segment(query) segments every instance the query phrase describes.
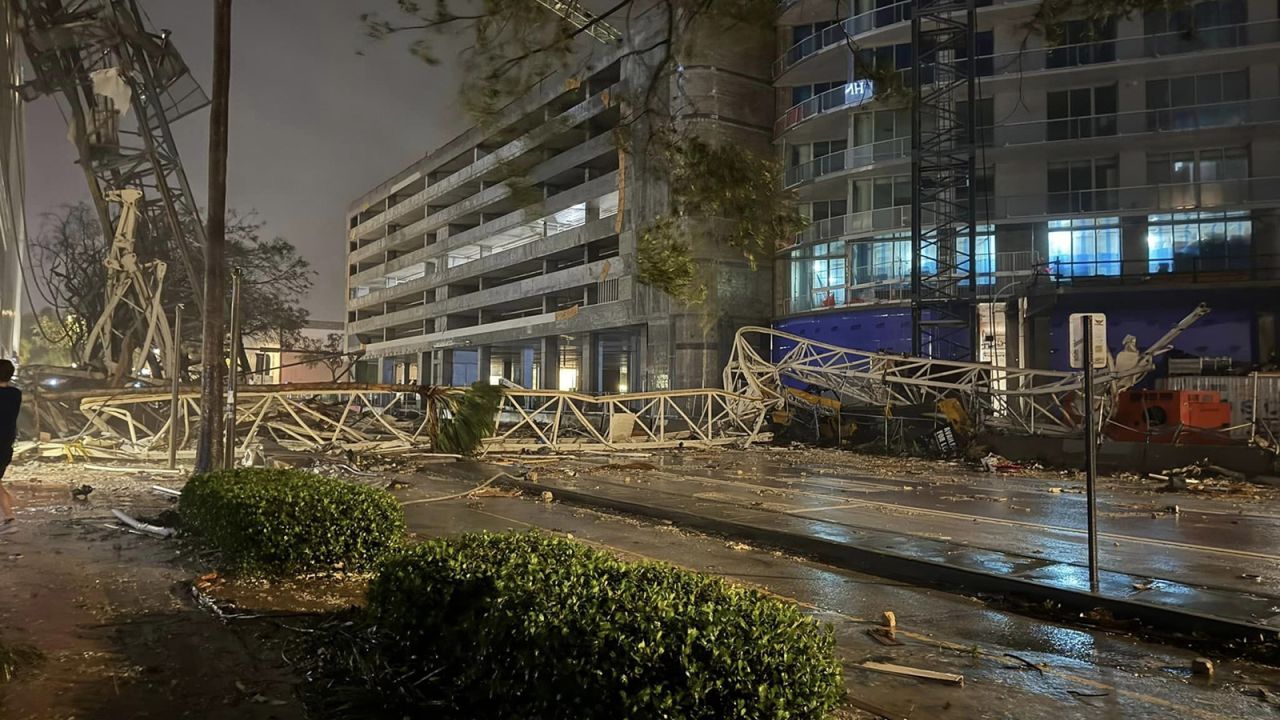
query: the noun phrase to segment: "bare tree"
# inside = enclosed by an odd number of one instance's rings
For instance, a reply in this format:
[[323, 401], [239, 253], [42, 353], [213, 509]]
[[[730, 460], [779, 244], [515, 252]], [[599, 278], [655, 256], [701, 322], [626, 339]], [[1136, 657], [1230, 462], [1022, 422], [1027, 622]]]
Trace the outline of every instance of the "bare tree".
[[[85, 202], [44, 214], [41, 232], [29, 240], [30, 278], [36, 304], [47, 307], [50, 316], [45, 325], [67, 335], [64, 341], [76, 360], [80, 359], [88, 332], [105, 307], [106, 259], [110, 241], [101, 231], [95, 211]], [[279, 332], [286, 338], [297, 338], [309, 315], [302, 303], [313, 285], [315, 273], [287, 239], [265, 235], [265, 223], [254, 213], [241, 214], [233, 210], [226, 215], [227, 259], [244, 272], [243, 290], [246, 306], [254, 309], [243, 318], [246, 335]], [[201, 329], [195, 313], [194, 290], [190, 283], [166, 282], [162, 293], [165, 308], [184, 304], [193, 314], [183, 320], [184, 341], [190, 345], [200, 337]], [[165, 237], [153, 235], [150, 228], [140, 227], [137, 248], [140, 263], [155, 260], [170, 262], [173, 244]], [[123, 314], [115, 325], [126, 327]], [[197, 269], [203, 269], [203, 259], [198, 260]], [[144, 339], [140, 334], [134, 339], [139, 343]], [[132, 310], [120, 308], [122, 314]]]

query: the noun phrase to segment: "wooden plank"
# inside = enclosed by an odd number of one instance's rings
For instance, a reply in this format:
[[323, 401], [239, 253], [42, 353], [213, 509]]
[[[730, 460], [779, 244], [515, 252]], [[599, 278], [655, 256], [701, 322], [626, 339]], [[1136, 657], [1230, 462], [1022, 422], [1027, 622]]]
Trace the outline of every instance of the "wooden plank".
[[871, 671], [901, 676], [934, 681], [949, 684], [963, 686], [965, 678], [961, 675], [934, 671], [886, 663], [866, 662], [856, 666]]

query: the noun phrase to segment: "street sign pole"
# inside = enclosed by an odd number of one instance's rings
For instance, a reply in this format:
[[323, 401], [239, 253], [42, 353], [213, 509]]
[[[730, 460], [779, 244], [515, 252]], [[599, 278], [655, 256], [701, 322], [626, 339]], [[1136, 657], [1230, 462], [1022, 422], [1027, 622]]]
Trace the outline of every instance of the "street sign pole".
[[1096, 483], [1096, 465], [1097, 433], [1095, 412], [1094, 387], [1095, 362], [1093, 348], [1094, 318], [1090, 315], [1085, 315], [1083, 325], [1083, 338], [1085, 351], [1084, 374], [1084, 395], [1085, 449], [1087, 505], [1088, 556], [1090, 588], [1093, 593], [1099, 593], [1099, 580], [1097, 534]]

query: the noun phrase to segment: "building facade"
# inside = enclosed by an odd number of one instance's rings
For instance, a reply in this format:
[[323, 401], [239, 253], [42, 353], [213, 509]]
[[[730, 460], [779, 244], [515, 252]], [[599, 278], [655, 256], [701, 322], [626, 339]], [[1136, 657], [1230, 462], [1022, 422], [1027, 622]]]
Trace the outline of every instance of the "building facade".
[[[595, 52], [583, 71], [546, 80], [503, 110], [493, 127], [475, 127], [427, 155], [357, 200], [349, 209], [347, 233], [348, 283], [346, 330], [348, 350], [364, 349], [358, 380], [464, 385], [480, 380], [504, 380], [524, 387], [606, 393], [717, 385], [737, 327], [771, 320], [772, 268], [767, 260], [759, 270], [703, 237], [690, 238], [692, 253], [709, 280], [706, 304], [688, 308], [636, 280], [636, 232], [669, 207], [666, 182], [646, 169], [646, 120], [634, 108], [654, 74], [654, 34], [667, 26], [643, 17], [634, 22], [621, 46]], [[770, 73], [773, 39], [765, 30], [752, 37], [702, 31], [680, 68], [657, 92], [680, 98], [680, 123], [695, 133], [767, 154], [771, 152], [773, 101]], [[633, 142], [619, 143], [621, 125]]]
[[[1228, 359], [1237, 367], [1267, 362], [1277, 351], [1276, 309], [1280, 307], [1280, 25], [1277, 0], [1207, 0], [1176, 12], [1154, 11], [1092, 27], [1081, 21], [1066, 22], [1056, 46], [1026, 28], [1039, 2], [1020, 0], [979, 0], [977, 14], [977, 238], [973, 256], [980, 360], [1060, 370], [1067, 366], [1067, 317], [1074, 312], [1106, 312], [1113, 352], [1131, 334], [1145, 347], [1202, 301], [1214, 310], [1176, 341], [1176, 350], [1189, 356]], [[775, 326], [817, 340], [863, 349], [905, 352], [911, 349], [910, 281], [911, 271], [911, 117], [906, 98], [887, 96], [854, 69], [850, 41], [868, 65], [911, 71], [910, 0], [853, 0], [839, 5], [819, 0], [783, 2], [774, 72], [778, 106], [774, 140], [787, 166], [786, 185], [797, 192], [810, 224], [775, 261]]]
[[[707, 305], [689, 309], [635, 280], [637, 230], [666, 210], [669, 188], [646, 164], [642, 140], [620, 148], [617, 128], [643, 139], [644, 124], [628, 122], [628, 101], [645, 81], [653, 32], [641, 23], [628, 29], [626, 43], [571, 77], [551, 78], [503, 111], [497, 127], [471, 129], [361, 197], [348, 210], [348, 347], [367, 351], [360, 380], [460, 384], [501, 378], [526, 387], [615, 392], [717, 385], [736, 328], [758, 323], [851, 348], [905, 352], [911, 350], [911, 122], [907, 99], [859, 75], [858, 67], [893, 68], [911, 83], [910, 0], [783, 0], [775, 38], [754, 39], [736, 30], [706, 29], [665, 90], [681, 104], [682, 122], [717, 140], [777, 154], [809, 225], [757, 270], [706, 238], [693, 238], [694, 253], [709, 282]], [[1072, 312], [1105, 312], [1113, 351], [1131, 334], [1145, 347], [1203, 301], [1214, 311], [1177, 339], [1176, 352], [1238, 368], [1265, 363], [1276, 354], [1280, 275], [1280, 4], [1275, 0], [1206, 0], [1176, 12], [1156, 11], [1095, 25], [1068, 20], [1054, 46], [1026, 28], [1039, 0], [977, 0], [977, 235], [971, 255], [978, 360], [1054, 370], [1067, 367], [1067, 321]]]

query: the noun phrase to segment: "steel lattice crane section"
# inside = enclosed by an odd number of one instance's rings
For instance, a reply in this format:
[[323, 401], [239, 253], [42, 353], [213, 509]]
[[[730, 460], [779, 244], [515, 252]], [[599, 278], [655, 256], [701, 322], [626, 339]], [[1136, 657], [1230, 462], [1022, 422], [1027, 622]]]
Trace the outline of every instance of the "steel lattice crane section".
[[[958, 400], [980, 427], [989, 427], [1019, 434], [1074, 435], [1081, 431], [1083, 377], [1080, 373], [1011, 367], [998, 367], [983, 363], [938, 360], [845, 348], [762, 327], [744, 327], [737, 332], [731, 357], [724, 371], [724, 390], [732, 396], [760, 401], [766, 413], [784, 408], [790, 399], [787, 387], [819, 387], [835, 393], [845, 405], [882, 408], [888, 418], [904, 408], [933, 407], [949, 397]], [[1103, 424], [1112, 414], [1118, 394], [1135, 385], [1155, 367], [1155, 357], [1169, 351], [1178, 336], [1210, 311], [1201, 304], [1148, 348], [1129, 359], [1095, 375], [1094, 384], [1098, 415]], [[755, 409], [745, 404], [739, 412], [744, 418]]]
[[913, 328], [913, 356], [958, 360], [974, 360], [976, 291], [975, 120], [975, 0], [914, 0], [912, 19], [912, 268], [911, 301]]
[[34, 71], [34, 79], [21, 88], [25, 100], [44, 95], [59, 95], [67, 104], [71, 131], [103, 229], [115, 227], [108, 193], [131, 188], [144, 193], [138, 209], [148, 237], [166, 236], [194, 293], [197, 305], [202, 302], [202, 276], [196, 271], [195, 258], [204, 246], [204, 228], [172, 134], [171, 123], [208, 105], [208, 99], [165, 32], [149, 32], [136, 0], [14, 0], [26, 52]]
[[622, 34], [614, 27], [589, 11], [576, 0], [566, 2], [562, 0], [536, 0], [540, 4], [563, 18], [575, 27], [582, 30], [601, 43], [610, 44], [619, 43], [622, 39]]

